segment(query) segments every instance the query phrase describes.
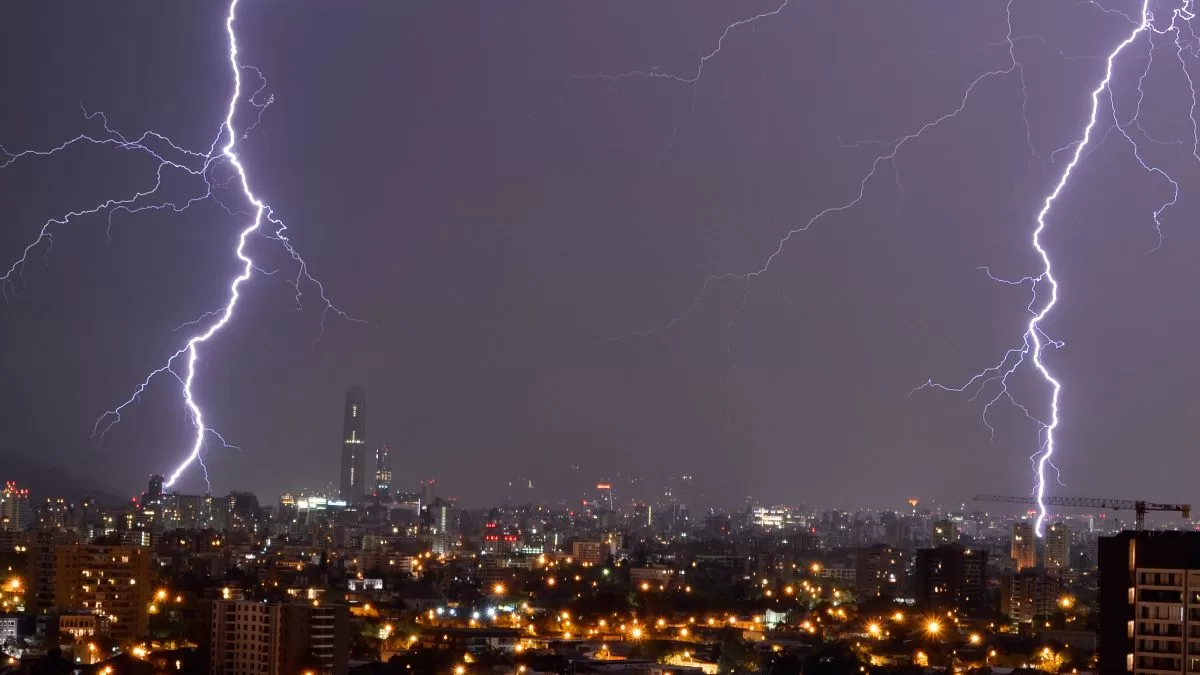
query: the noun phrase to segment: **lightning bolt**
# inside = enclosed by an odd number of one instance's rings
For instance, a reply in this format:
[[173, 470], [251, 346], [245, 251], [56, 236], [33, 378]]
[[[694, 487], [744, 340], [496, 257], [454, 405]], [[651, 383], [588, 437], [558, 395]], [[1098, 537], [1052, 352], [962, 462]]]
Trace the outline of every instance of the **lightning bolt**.
[[[274, 275], [258, 267], [246, 248], [252, 238], [258, 236], [277, 242], [296, 265], [296, 275], [287, 282], [294, 287], [297, 306], [301, 308], [305, 285], [313, 288], [323, 304], [320, 335], [324, 334], [326, 317], [331, 313], [351, 321], [360, 322], [332, 304], [322, 283], [311, 275], [309, 267], [286, 234], [288, 226], [252, 191], [249, 176], [237, 152], [237, 143], [257, 127], [273, 97], [261, 98], [268, 84], [259, 69], [240, 63], [235, 21], [239, 0], [230, 0], [224, 26], [228, 40], [228, 62], [232, 75], [233, 87], [224, 119], [207, 151], [190, 150], [157, 132], [148, 131], [135, 138], [128, 138], [112, 128], [103, 113], [83, 112], [87, 121], [100, 121], [104, 134], [81, 134], [51, 148], [10, 152], [0, 146], [0, 170], [20, 160], [54, 156], [75, 146], [99, 146], [146, 155], [156, 163], [153, 181], [127, 195], [107, 199], [88, 208], [76, 210], [46, 221], [18, 259], [0, 276], [0, 288], [5, 296], [18, 294], [18, 282], [24, 283], [23, 272], [34, 252], [42, 248], [48, 264], [56, 229], [90, 216], [104, 215], [111, 235], [114, 214], [169, 210], [178, 213], [210, 199], [231, 215], [245, 214], [250, 219], [240, 231], [233, 252], [240, 264], [240, 272], [229, 281], [226, 304], [176, 328], [196, 330], [158, 368], [149, 372], [124, 402], [100, 416], [93, 427], [93, 437], [101, 442], [108, 430], [121, 421], [123, 412], [139, 401], [152, 382], [165, 375], [174, 379], [180, 388], [181, 398], [195, 434], [183, 458], [169, 474], [164, 486], [173, 486], [194, 462], [199, 464], [208, 483], [208, 472], [202, 457], [210, 436], [226, 448], [239, 449], [207, 424], [205, 413], [193, 390], [204, 348], [233, 320], [246, 283], [258, 272]], [[167, 171], [177, 171], [201, 180], [202, 186], [185, 200], [163, 199], [157, 196]], [[243, 100], [258, 113], [252, 123], [239, 133], [234, 119]], [[229, 208], [217, 193], [230, 187], [250, 206], [249, 212]], [[247, 96], [243, 92], [243, 73], [252, 73], [258, 80], [258, 88]], [[217, 167], [227, 167], [230, 175], [221, 180], [216, 177]]]
[[699, 59], [694, 74], [677, 74], [656, 69], [648, 70], [632, 70], [617, 74], [590, 73], [570, 76], [567, 81], [576, 80], [599, 79], [609, 82], [610, 86], [622, 80], [631, 79], [662, 79], [689, 85], [692, 89], [692, 108], [696, 105], [696, 88], [702, 77], [706, 64], [720, 54], [728, 37], [738, 29], [762, 20], [780, 15], [789, 5], [790, 0], [783, 0], [776, 9], [754, 15], [727, 25], [718, 39], [714, 48]]
[[[1011, 11], [1015, 0], [1005, 1], [1007, 31], [1004, 40], [987, 46], [1007, 46], [1008, 65], [981, 73], [967, 85], [957, 106], [893, 141], [870, 141], [848, 144], [854, 147], [870, 144], [883, 146], [883, 151], [874, 157], [849, 199], [823, 209], [782, 236], [757, 269], [708, 275], [686, 309], [657, 327], [622, 334], [602, 341], [611, 342], [658, 333], [682, 323], [696, 311], [706, 293], [714, 283], [730, 280], [751, 280], [766, 274], [793, 238], [809, 230], [827, 217], [853, 209], [864, 200], [869, 186], [885, 166], [890, 166], [895, 181], [900, 185], [894, 162], [905, 147], [937, 127], [958, 118], [968, 106], [974, 92], [988, 80], [1015, 75], [1024, 95], [1023, 113], [1027, 144], [1035, 161], [1055, 163], [1057, 154], [1068, 152], [1070, 157], [1042, 201], [1031, 235], [1031, 246], [1041, 264], [1039, 273], [1017, 279], [1005, 279], [994, 275], [988, 267], [981, 268], [991, 280], [1009, 285], [1029, 288], [1031, 297], [1027, 307], [1030, 317], [1016, 346], [1006, 351], [998, 363], [975, 374], [960, 386], [948, 386], [930, 380], [913, 390], [932, 389], [968, 394], [971, 402], [987, 394], [981, 418], [993, 439], [995, 430], [987, 417], [993, 406], [1005, 400], [1038, 426], [1036, 449], [1030, 458], [1034, 475], [1033, 491], [1038, 504], [1035, 532], [1041, 537], [1047, 512], [1045, 501], [1048, 469], [1058, 470], [1052, 461], [1056, 448], [1055, 434], [1060, 424], [1059, 404], [1063, 386], [1045, 362], [1046, 351], [1063, 347], [1064, 342], [1051, 338], [1042, 326], [1059, 301], [1059, 284], [1054, 275], [1051, 255], [1043, 240], [1054, 208], [1077, 168], [1097, 144], [1093, 138], [1100, 122], [1102, 97], [1107, 91], [1115, 130], [1132, 146], [1134, 157], [1143, 170], [1169, 183], [1172, 194], [1153, 211], [1152, 220], [1161, 246], [1163, 214], [1179, 202], [1180, 185], [1166, 170], [1146, 159], [1131, 128], [1154, 143], [1177, 144], [1152, 138], [1141, 126], [1139, 116], [1145, 94], [1143, 83], [1154, 64], [1155, 36], [1173, 34], [1174, 52], [1190, 91], [1191, 155], [1200, 163], [1200, 128], [1196, 117], [1197, 97], [1195, 85], [1183, 57], [1186, 51], [1194, 57], [1200, 52], [1200, 41], [1192, 30], [1195, 0], [1179, 0], [1166, 25], [1156, 24], [1151, 0], [1141, 0], [1138, 15], [1104, 6], [1096, 0], [1083, 0], [1078, 3], [1127, 20], [1132, 28], [1104, 57], [1104, 74], [1090, 92], [1090, 112], [1076, 141], [1043, 157], [1038, 154], [1032, 139], [1024, 66], [1017, 57], [1016, 44], [1024, 40], [1038, 41], [1068, 58], [1063, 51], [1038, 35], [1015, 35]], [[1122, 122], [1111, 90], [1115, 65], [1124, 52], [1144, 35], [1149, 36], [1150, 52], [1146, 68], [1137, 82], [1139, 96], [1135, 112]], [[585, 74], [576, 79], [603, 78], [612, 83], [629, 78], [664, 79], [693, 86], [693, 109], [696, 88], [707, 62], [718, 55], [730, 32], [743, 25], [780, 14], [788, 5], [786, 1], [775, 10], [730, 24], [723, 32], [715, 49], [702, 57], [693, 75], [681, 75], [649, 70], [636, 70], [614, 75]], [[1010, 392], [1009, 380], [1024, 367], [1031, 367], [1045, 386], [1050, 399], [1044, 419]], [[730, 326], [742, 309], [739, 305]]]
[[[1090, 93], [1090, 111], [1079, 138], [1074, 144], [1070, 156], [1037, 214], [1031, 244], [1040, 259], [1042, 269], [1038, 275], [1015, 280], [1004, 280], [987, 273], [990, 278], [1011, 285], [1030, 285], [1031, 301], [1027, 308], [1031, 316], [1022, 335], [1021, 344], [1005, 353], [999, 363], [976, 374], [961, 387], [948, 387], [930, 381], [924, 386], [956, 392], [972, 392], [972, 400], [994, 382], [999, 390], [984, 407], [984, 423], [992, 430], [986, 416], [991, 406], [1004, 397], [1039, 425], [1038, 446], [1031, 459], [1034, 471], [1033, 491], [1038, 504], [1034, 530], [1040, 538], [1047, 513], [1045, 501], [1048, 468], [1057, 469], [1052, 462], [1056, 447], [1055, 433], [1061, 423], [1059, 407], [1063, 385], [1044, 362], [1047, 349], [1061, 347], [1064, 343], [1049, 339], [1041, 326], [1059, 301], [1059, 284], [1053, 273], [1051, 257], [1043, 242], [1049, 216], [1090, 147], [1100, 120], [1102, 97], [1107, 92], [1114, 128], [1129, 142], [1135, 159], [1144, 170], [1165, 180], [1172, 187], [1171, 196], [1153, 211], [1152, 218], [1158, 239], [1157, 249], [1162, 243], [1162, 214], [1178, 202], [1180, 187], [1165, 170], [1148, 162], [1130, 131], [1131, 126], [1153, 141], [1140, 127], [1139, 118], [1145, 95], [1143, 84], [1154, 63], [1155, 36], [1173, 33], [1176, 52], [1190, 89], [1192, 105], [1189, 112], [1193, 133], [1193, 156], [1200, 141], [1196, 132], [1196, 91], [1183, 59], [1182, 29], [1195, 15], [1191, 10], [1192, 0], [1182, 0], [1180, 6], [1171, 11], [1169, 25], [1157, 26], [1150, 0], [1142, 0], [1140, 13], [1136, 19], [1124, 14], [1133, 24], [1132, 30], [1107, 54], [1103, 76]], [[1137, 81], [1138, 99], [1134, 114], [1124, 123], [1120, 120], [1112, 90], [1115, 64], [1125, 51], [1143, 36], [1147, 36], [1150, 48], [1146, 67]], [[1049, 418], [1044, 421], [1036, 417], [1012, 395], [1008, 387], [1010, 377], [1028, 361], [1049, 390]], [[1044, 286], [1050, 297], [1040, 304], [1039, 291]]]

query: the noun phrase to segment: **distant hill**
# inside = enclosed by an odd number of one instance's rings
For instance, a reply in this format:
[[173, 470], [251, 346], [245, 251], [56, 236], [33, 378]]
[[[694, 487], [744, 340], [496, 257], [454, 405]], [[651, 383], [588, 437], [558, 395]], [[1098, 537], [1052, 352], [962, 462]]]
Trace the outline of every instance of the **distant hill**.
[[9, 481], [15, 481], [19, 487], [30, 491], [31, 503], [38, 503], [49, 497], [63, 497], [71, 501], [78, 501], [86, 497], [92, 497], [104, 504], [119, 504], [128, 500], [107, 486], [95, 484], [94, 480], [81, 477], [65, 467], [50, 465], [33, 458], [23, 457], [10, 451], [0, 450], [0, 484]]

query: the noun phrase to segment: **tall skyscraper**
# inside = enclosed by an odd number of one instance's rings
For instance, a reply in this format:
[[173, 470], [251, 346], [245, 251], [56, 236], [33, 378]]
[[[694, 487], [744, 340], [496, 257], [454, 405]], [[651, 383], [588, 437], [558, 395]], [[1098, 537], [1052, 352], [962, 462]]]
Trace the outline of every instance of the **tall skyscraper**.
[[340, 468], [340, 497], [349, 504], [361, 503], [365, 495], [365, 484], [367, 480], [365, 434], [365, 393], [361, 387], [354, 386], [347, 392], [344, 413], [344, 429]]
[[391, 501], [391, 491], [392, 477], [390, 457], [390, 449], [386, 444], [376, 450], [375, 459], [375, 480], [374, 493], [377, 499], [384, 502]]
[[1014, 523], [1012, 532], [1011, 549], [1011, 558], [1016, 561], [1016, 567], [1018, 571], [1037, 566], [1037, 547], [1032, 524], [1028, 521], [1023, 520]]
[[1069, 528], [1063, 523], [1052, 523], [1046, 527], [1044, 548], [1045, 558], [1045, 567], [1052, 569], [1066, 569], [1070, 567], [1070, 541], [1071, 533]]

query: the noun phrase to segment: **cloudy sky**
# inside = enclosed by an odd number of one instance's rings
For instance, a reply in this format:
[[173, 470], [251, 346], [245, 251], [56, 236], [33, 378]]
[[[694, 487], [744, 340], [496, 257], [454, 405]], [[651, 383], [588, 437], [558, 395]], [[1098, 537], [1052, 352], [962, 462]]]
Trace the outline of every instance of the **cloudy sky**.
[[[1036, 213], [1072, 155], [1106, 56], [1131, 31], [1135, 2], [1012, 0], [1013, 69], [1004, 2], [792, 2], [777, 13], [730, 29], [738, 21], [779, 8], [778, 0], [615, 2], [240, 2], [237, 29], [244, 64], [260, 68], [272, 97], [259, 125], [238, 141], [253, 188], [286, 221], [296, 246], [336, 306], [367, 324], [327, 315], [311, 283], [298, 310], [289, 282], [298, 270], [276, 241], [256, 237], [249, 244], [261, 271], [247, 285], [234, 320], [202, 353], [195, 387], [210, 424], [241, 450], [210, 446], [206, 458], [215, 492], [249, 488], [270, 501], [281, 491], [336, 482], [344, 390], [364, 386], [370, 446], [388, 443], [401, 487], [436, 476], [445, 493], [481, 504], [509, 496], [508, 481], [533, 480], [538, 499], [575, 498], [590, 482], [646, 478], [626, 496], [656, 491], [667, 475], [696, 475], [707, 501], [892, 506], [911, 495], [960, 502], [977, 492], [1027, 494], [1038, 428], [1003, 398], [990, 411], [993, 436], [979, 418], [997, 391], [909, 393], [930, 378], [957, 387], [1022, 343], [1031, 289], [987, 279], [987, 265], [997, 277], [1020, 278], [1041, 272], [1030, 243]], [[1046, 221], [1060, 301], [1042, 327], [1065, 347], [1045, 356], [1062, 383], [1058, 494], [1187, 500], [1195, 435], [1199, 184], [1186, 74], [1199, 73], [1189, 30], [1158, 36], [1153, 69], [1144, 36], [1127, 48], [1113, 69], [1116, 115], [1150, 167], [1160, 167], [1181, 187], [1178, 203], [1163, 213], [1160, 244], [1152, 212], [1173, 195], [1163, 175], [1142, 168], [1102, 94], [1101, 114], [1089, 149]], [[99, 444], [92, 439], [93, 422], [162, 365], [194, 329], [178, 326], [224, 304], [246, 203], [229, 186], [182, 214], [154, 212], [76, 218], [55, 228], [7, 283], [8, 301], [0, 306], [0, 469], [4, 456], [63, 466], [130, 494], [186, 455], [191, 432], [177, 382], [160, 376]], [[15, 4], [0, 9], [0, 144], [13, 153], [105, 131], [89, 110], [135, 138], [148, 128], [207, 151], [221, 123], [232, 87], [222, 6], [215, 4]], [[18, 259], [46, 220], [154, 185], [156, 164], [143, 152], [77, 145], [53, 158], [25, 157], [0, 170], [0, 268]], [[1010, 390], [1037, 418], [1048, 415], [1047, 389], [1026, 369], [1014, 373]], [[176, 199], [196, 189], [195, 177], [167, 171], [161, 194]], [[188, 470], [177, 487], [205, 490], [199, 470]], [[243, 129], [257, 116], [244, 100], [236, 120]], [[822, 216], [771, 257], [788, 232]], [[895, 142], [963, 106], [896, 149]], [[216, 182], [230, 178], [228, 165], [212, 169]]]

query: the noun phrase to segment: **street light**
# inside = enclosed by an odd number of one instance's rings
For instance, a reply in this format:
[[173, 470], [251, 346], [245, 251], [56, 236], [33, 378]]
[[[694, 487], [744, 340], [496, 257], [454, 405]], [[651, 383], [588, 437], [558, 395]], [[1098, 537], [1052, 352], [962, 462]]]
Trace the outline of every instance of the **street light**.
[[973, 645], [977, 645], [981, 643], [981, 636], [977, 633], [973, 633], [969, 635], [969, 642]]
[[925, 624], [925, 629], [928, 634], [932, 636], [937, 636], [941, 631], [941, 624], [936, 620], [931, 619]]

